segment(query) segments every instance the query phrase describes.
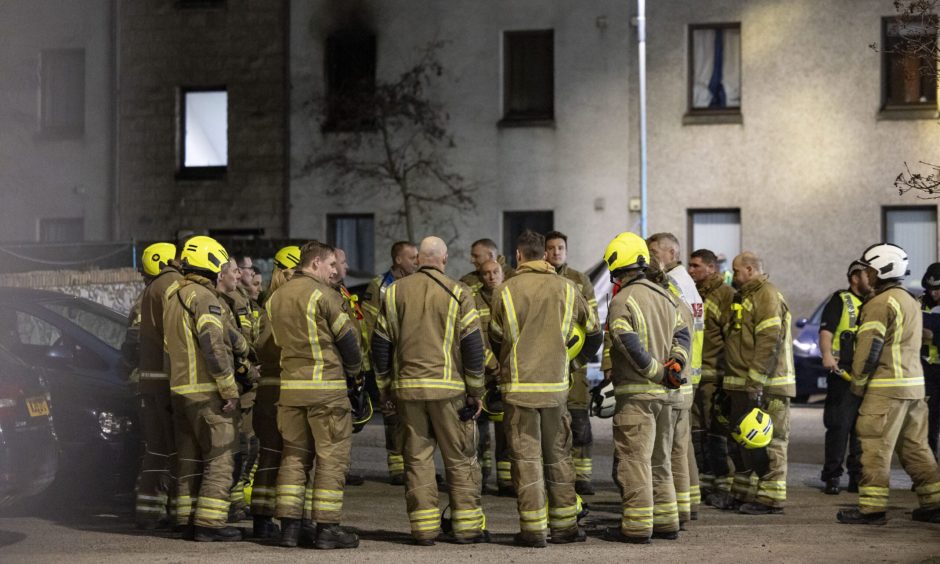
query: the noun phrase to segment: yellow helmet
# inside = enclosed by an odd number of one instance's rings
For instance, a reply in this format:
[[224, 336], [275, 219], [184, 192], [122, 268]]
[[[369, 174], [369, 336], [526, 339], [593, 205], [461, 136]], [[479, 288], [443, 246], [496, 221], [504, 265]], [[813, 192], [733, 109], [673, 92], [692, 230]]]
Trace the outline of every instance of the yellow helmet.
[[732, 438], [747, 449], [753, 449], [764, 448], [771, 442], [773, 431], [773, 424], [769, 414], [757, 408], [753, 408], [752, 410], [743, 416], [737, 425], [731, 431]]
[[629, 232], [625, 232], [616, 236], [609, 244], [605, 252], [604, 259], [609, 271], [612, 273], [622, 269], [633, 268], [645, 269], [650, 263], [650, 254], [646, 242], [636, 234]]
[[576, 324], [572, 326], [572, 332], [566, 343], [567, 349], [567, 357], [569, 361], [574, 360], [579, 355], [583, 348], [585, 336], [585, 327]]
[[295, 245], [290, 245], [284, 247], [277, 251], [274, 258], [275, 265], [282, 269], [292, 269], [297, 267], [300, 262], [301, 252], [300, 247]]
[[206, 271], [210, 273], [216, 274], [220, 272], [224, 264], [229, 260], [229, 256], [224, 247], [214, 239], [206, 236], [195, 236], [186, 241], [180, 258], [184, 267]]
[[502, 422], [504, 418], [504, 406], [500, 390], [495, 389], [487, 389], [484, 393], [481, 399], [482, 407], [483, 411], [488, 415], [490, 420], [496, 422]]
[[150, 245], [143, 250], [141, 258], [141, 264], [144, 274], [151, 276], [157, 276], [161, 270], [171, 259], [175, 258], [176, 252], [176, 245], [166, 242], [158, 242]]

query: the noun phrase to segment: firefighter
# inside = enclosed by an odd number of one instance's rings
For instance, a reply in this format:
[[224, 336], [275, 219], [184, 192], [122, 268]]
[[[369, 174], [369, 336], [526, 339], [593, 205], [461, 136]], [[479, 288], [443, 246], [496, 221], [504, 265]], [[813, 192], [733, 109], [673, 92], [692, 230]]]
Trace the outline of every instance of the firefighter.
[[577, 362], [587, 363], [604, 339], [593, 310], [572, 282], [557, 274], [554, 267], [545, 260], [545, 241], [542, 235], [526, 230], [517, 239], [516, 261], [519, 267], [515, 274], [502, 285], [491, 311], [489, 339], [501, 366], [499, 384], [505, 406], [504, 425], [510, 451], [512, 480], [516, 491], [521, 531], [514, 537], [517, 545], [529, 547], [546, 547], [546, 531], [551, 530], [551, 543], [584, 542], [585, 534], [577, 522], [578, 500], [574, 486], [575, 474], [571, 456], [571, 417], [567, 409], [569, 382], [569, 364], [566, 344], [575, 332], [575, 325], [585, 328], [585, 342]]
[[[484, 488], [491, 470], [494, 458], [490, 452], [491, 443], [489, 425], [490, 420], [493, 421], [495, 444], [497, 479], [497, 496], [515, 497], [515, 491], [512, 485], [511, 466], [503, 422], [503, 414], [491, 415], [483, 412], [477, 420], [479, 433], [478, 456], [481, 461]], [[504, 282], [503, 268], [496, 260], [489, 260], [480, 265], [480, 272], [484, 283], [474, 295], [475, 304], [480, 316], [480, 323], [484, 340], [486, 373], [490, 384], [490, 376], [496, 378], [499, 373], [499, 364], [489, 345], [488, 333], [495, 290]], [[499, 394], [494, 381], [488, 393], [491, 399]]]
[[176, 258], [176, 246], [170, 243], [153, 243], [143, 250], [141, 261], [146, 286], [139, 298], [138, 349], [138, 377], [137, 396], [144, 451], [137, 482], [135, 517], [137, 527], [146, 530], [154, 529], [167, 522], [167, 508], [174, 505], [168, 501], [174, 487], [171, 471], [171, 459], [175, 453], [172, 418], [170, 410], [169, 366], [164, 347], [163, 316], [166, 290], [182, 278]]
[[170, 361], [170, 388], [177, 452], [177, 521], [187, 539], [191, 534], [196, 541], [230, 541], [242, 539], [239, 529], [225, 525], [228, 517], [237, 435], [235, 416], [238, 404], [239, 391], [235, 378], [234, 356], [247, 354], [247, 344], [239, 333], [230, 331], [224, 321], [226, 307], [215, 288], [216, 277], [228, 260], [227, 252], [218, 242], [208, 237], [196, 236], [186, 241], [180, 254], [184, 279], [167, 291], [163, 320], [166, 350]]
[[718, 268], [719, 262], [715, 253], [707, 249], [700, 249], [692, 252], [688, 270], [691, 277], [695, 282], [703, 301], [705, 327], [702, 346], [702, 359], [701, 380], [695, 393], [691, 414], [691, 430], [695, 457], [699, 469], [702, 494], [710, 505], [722, 508], [733, 503], [731, 492], [733, 477], [732, 463], [728, 454], [728, 437], [731, 430], [718, 419], [713, 407], [715, 395], [721, 387], [725, 369], [723, 328], [735, 293], [732, 287], [724, 282], [724, 278]]
[[474, 270], [461, 277], [460, 281], [470, 287], [475, 294], [484, 284], [482, 274], [480, 269], [483, 263], [490, 260], [496, 261], [500, 266], [503, 271], [503, 276], [505, 280], [514, 274], [514, 269], [508, 264], [505, 258], [498, 253], [498, 247], [492, 239], [485, 238], [475, 241], [471, 246], [471, 257], [470, 262], [474, 266]]
[[[569, 391], [567, 407], [571, 416], [572, 440], [573, 445], [572, 457], [576, 475], [576, 492], [580, 495], [594, 495], [594, 488], [592, 484], [592, 465], [591, 450], [593, 441], [588, 410], [589, 402], [587, 367], [583, 366], [571, 372], [572, 385]], [[586, 275], [570, 267], [567, 263], [567, 235], [553, 230], [545, 235], [546, 247], [546, 259], [555, 269], [558, 274], [572, 281], [597, 316], [597, 303], [593, 285]]]
[[670, 460], [675, 423], [673, 407], [667, 397], [683, 384], [682, 371], [689, 362], [691, 341], [690, 332], [679, 311], [679, 304], [671, 292], [646, 278], [646, 272], [650, 266], [650, 255], [645, 240], [632, 233], [621, 233], [610, 242], [605, 253], [605, 261], [615, 283], [615, 294], [609, 306], [607, 325], [610, 344], [611, 377], [616, 399], [616, 410], [613, 420], [613, 438], [615, 446], [614, 477], [622, 497], [622, 514], [620, 527], [606, 529], [608, 539], [635, 544], [646, 544], [653, 538], [678, 539], [679, 517]]
[[749, 450], [734, 444], [730, 450], [736, 471], [731, 492], [735, 500], [728, 508], [747, 514], [760, 515], [783, 513], [783, 505], [786, 499], [787, 455], [789, 424], [790, 399], [795, 396], [795, 378], [792, 349], [791, 316], [785, 299], [764, 273], [763, 261], [755, 253], [743, 252], [733, 260], [734, 284], [737, 289], [726, 329], [726, 374], [723, 379], [723, 387], [730, 399], [729, 424], [735, 425], [756, 406], [769, 414], [773, 425], [773, 439], [766, 448]]
[[691, 429], [690, 416], [695, 392], [701, 377], [701, 358], [704, 333], [704, 309], [702, 301], [694, 282], [679, 260], [679, 241], [672, 233], [658, 233], [649, 237], [647, 241], [652, 263], [662, 268], [663, 284], [677, 299], [680, 314], [690, 331], [692, 342], [689, 361], [684, 367], [682, 376], [686, 381], [673, 396], [675, 426], [671, 459], [681, 530], [696, 515], [701, 502], [698, 472], [691, 441]]
[[[925, 326], [921, 356], [921, 361], [924, 371], [926, 400], [928, 404], [928, 444], [936, 460], [940, 453], [938, 446], [938, 437], [940, 437], [940, 351], [938, 351], [937, 340], [940, 336], [936, 334], [940, 327], [936, 326], [929, 328]], [[940, 319], [935, 310], [940, 304], [940, 263], [933, 263], [927, 269], [922, 279], [922, 286], [924, 293], [921, 298], [921, 305], [924, 312], [934, 314], [924, 319]]]
[[281, 348], [281, 383], [277, 411], [278, 426], [283, 440], [283, 449], [276, 487], [276, 514], [282, 525], [281, 546], [298, 546], [305, 509], [307, 476], [314, 463], [309, 518], [316, 523], [315, 547], [320, 549], [353, 548], [358, 547], [358, 536], [339, 527], [342, 510], [345, 478], [349, 465], [352, 430], [351, 409], [347, 394], [348, 382], [359, 377], [361, 365], [360, 345], [350, 317], [348, 303], [328, 284], [336, 269], [335, 251], [332, 247], [314, 240], [302, 246], [299, 266], [293, 277], [274, 292], [266, 305], [275, 341]]
[[[406, 241], [398, 241], [391, 246], [392, 267], [386, 272], [372, 279], [362, 299], [362, 307], [364, 318], [364, 336], [367, 351], [388, 286], [397, 280], [414, 273], [417, 269], [417, 249], [413, 243]], [[387, 456], [387, 461], [390, 483], [394, 485], [401, 485], [405, 484], [404, 465], [401, 449], [403, 439], [398, 417], [395, 413], [385, 410], [383, 405], [383, 418]]]
[[484, 541], [480, 470], [476, 455], [475, 420], [482, 408], [480, 397], [483, 391], [484, 351], [478, 315], [470, 288], [446, 276], [447, 248], [441, 239], [429, 236], [420, 243], [418, 274], [394, 282], [388, 287], [372, 342], [372, 348], [377, 382], [385, 409], [397, 411], [402, 425], [407, 507], [413, 537], [419, 546], [432, 546], [441, 531], [433, 455], [435, 441], [440, 448], [448, 483], [454, 541], [463, 545]]
[[908, 273], [909, 260], [903, 249], [895, 245], [882, 243], [869, 247], [860, 258], [875, 295], [865, 303], [861, 313], [851, 371], [852, 393], [863, 398], [855, 427], [861, 444], [862, 475], [859, 484], [859, 504], [857, 508], [838, 511], [838, 522], [853, 524], [886, 524], [892, 453], [897, 450], [901, 464], [912, 480], [921, 507], [913, 511], [912, 518], [917, 521], [940, 522], [940, 471], [927, 443], [927, 418], [923, 372], [919, 359], [922, 340], [923, 320], [918, 302], [901, 286]]
[[[865, 272], [866, 266], [859, 261], [853, 261], [847, 272], [849, 287], [834, 293], [824, 308], [820, 322], [819, 341], [823, 367], [829, 371], [823, 419], [825, 428], [825, 460], [820, 479], [825, 483], [824, 494], [837, 495], [840, 491], [840, 479], [843, 472], [843, 460], [849, 475], [848, 491], [857, 493], [860, 474], [860, 446], [854, 429], [856, 417], [861, 400], [851, 392], [847, 369], [851, 368], [852, 352], [859, 313], [863, 302], [871, 291]], [[849, 454], [846, 460], [847, 445]]]

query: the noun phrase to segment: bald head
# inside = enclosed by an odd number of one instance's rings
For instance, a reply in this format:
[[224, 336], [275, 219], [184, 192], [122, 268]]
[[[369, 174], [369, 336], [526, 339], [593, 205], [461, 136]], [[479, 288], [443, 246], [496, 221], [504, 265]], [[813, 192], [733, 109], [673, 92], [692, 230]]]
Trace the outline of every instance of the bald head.
[[732, 264], [733, 272], [733, 283], [738, 288], [751, 281], [763, 275], [764, 273], [763, 261], [754, 252], [745, 251], [740, 254], [734, 259]]
[[441, 239], [435, 236], [431, 236], [423, 239], [420, 244], [418, 252], [418, 262], [419, 266], [427, 266], [436, 267], [443, 270], [447, 260], [447, 247], [445, 242]]

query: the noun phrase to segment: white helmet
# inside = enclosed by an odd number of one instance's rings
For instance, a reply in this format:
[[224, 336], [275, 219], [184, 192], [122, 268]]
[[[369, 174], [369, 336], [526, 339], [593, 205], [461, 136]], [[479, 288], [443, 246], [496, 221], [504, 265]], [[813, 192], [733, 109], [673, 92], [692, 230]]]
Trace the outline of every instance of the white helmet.
[[905, 251], [899, 246], [887, 243], [879, 243], [871, 246], [865, 250], [860, 260], [863, 264], [876, 270], [880, 280], [900, 279], [910, 274], [908, 269], [909, 261], [908, 257]]
[[614, 392], [614, 387], [612, 383], [608, 382], [603, 388], [596, 387], [591, 390], [591, 414], [596, 417], [603, 418], [609, 418], [613, 416], [616, 408], [616, 402]]

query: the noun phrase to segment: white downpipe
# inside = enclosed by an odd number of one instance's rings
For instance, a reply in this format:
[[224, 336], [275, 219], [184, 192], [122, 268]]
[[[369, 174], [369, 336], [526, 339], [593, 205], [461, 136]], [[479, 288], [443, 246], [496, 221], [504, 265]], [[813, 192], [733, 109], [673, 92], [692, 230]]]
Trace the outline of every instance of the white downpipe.
[[639, 85], [639, 113], [640, 135], [640, 173], [641, 237], [646, 238], [648, 234], [647, 161], [647, 109], [646, 86], [646, 29], [645, 0], [637, 0], [638, 59]]

